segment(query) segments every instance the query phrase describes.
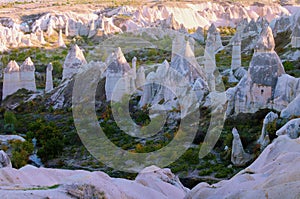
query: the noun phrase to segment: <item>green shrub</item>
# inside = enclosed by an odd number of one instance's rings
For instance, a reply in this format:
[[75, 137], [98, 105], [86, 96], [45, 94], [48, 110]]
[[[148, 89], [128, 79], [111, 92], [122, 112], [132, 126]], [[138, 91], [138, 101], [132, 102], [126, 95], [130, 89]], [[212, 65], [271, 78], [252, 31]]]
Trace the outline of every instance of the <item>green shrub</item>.
[[15, 140], [14, 142], [13, 140], [11, 144], [12, 148], [12, 159], [11, 159], [13, 167], [16, 168], [20, 168], [26, 165], [28, 161], [29, 157], [33, 152], [33, 144], [27, 141], [23, 142], [19, 140]]

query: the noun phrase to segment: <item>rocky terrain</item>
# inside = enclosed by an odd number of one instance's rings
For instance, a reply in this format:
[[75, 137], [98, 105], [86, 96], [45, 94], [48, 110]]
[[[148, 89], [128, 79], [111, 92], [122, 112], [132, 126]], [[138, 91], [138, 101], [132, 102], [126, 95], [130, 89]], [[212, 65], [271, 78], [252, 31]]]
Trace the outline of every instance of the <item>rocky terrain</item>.
[[217, 198], [299, 198], [299, 162], [300, 105], [300, 9], [296, 2], [282, 1], [270, 3], [217, 1], [206, 2], [124, 1], [80, 2], [71, 0], [61, 2], [43, 1], [39, 2], [15, 1], [1, 3], [0, 18], [0, 66], [1, 70], [0, 147], [0, 198]]

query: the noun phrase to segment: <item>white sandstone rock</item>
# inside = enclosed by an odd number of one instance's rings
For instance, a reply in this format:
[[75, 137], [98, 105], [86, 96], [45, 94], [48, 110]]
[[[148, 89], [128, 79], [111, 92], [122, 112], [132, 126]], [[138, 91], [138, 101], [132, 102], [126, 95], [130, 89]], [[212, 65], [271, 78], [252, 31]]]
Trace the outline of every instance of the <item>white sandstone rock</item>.
[[83, 66], [81, 65], [87, 64], [83, 53], [81, 49], [75, 44], [76, 45], [72, 46], [64, 62], [63, 67], [63, 79], [71, 78], [73, 75], [77, 73], [79, 68]]
[[45, 91], [46, 93], [51, 91], [52, 89], [53, 91], [53, 79], [52, 74], [53, 68], [52, 63], [50, 63], [47, 65], [46, 72], [46, 82]]
[[18, 64], [14, 61], [10, 61], [6, 68], [5, 67], [4, 73], [3, 88], [2, 99], [5, 99], [7, 96], [12, 94], [19, 90], [20, 86], [20, 69]]
[[300, 133], [300, 118], [296, 118], [298, 119], [294, 119], [285, 124], [282, 128], [277, 131], [276, 130], [276, 135], [278, 136], [283, 135], [287, 135], [292, 139], [297, 139], [299, 137]]
[[296, 98], [284, 109], [282, 111], [280, 115], [283, 118], [289, 118], [294, 116], [299, 117], [300, 115], [300, 94], [298, 94]]
[[229, 180], [225, 180], [212, 185], [205, 183], [200, 183], [189, 192], [185, 197], [185, 199], [193, 199], [204, 198], [208, 199], [227, 198], [239, 198], [243, 199], [258, 198], [294, 198], [300, 194], [299, 188], [300, 174], [299, 170], [300, 162], [300, 148], [299, 139], [293, 140], [285, 136], [281, 136], [275, 139], [249, 167], [243, 170]]
[[59, 47], [63, 48], [67, 48], [63, 39], [62, 32], [61, 28], [59, 31], [58, 42], [57, 43]]
[[249, 162], [252, 158], [252, 156], [244, 151], [244, 149], [241, 141], [240, 138], [239, 134], [236, 128], [235, 127], [232, 131], [233, 136], [232, 149], [231, 158], [231, 162], [236, 166], [243, 166]]
[[273, 122], [278, 119], [278, 114], [274, 113], [275, 112], [271, 112], [267, 114], [263, 121], [263, 126], [261, 135], [258, 141], [256, 142], [261, 145], [261, 150], [263, 150], [270, 142], [269, 135], [266, 128], [268, 124], [272, 123]]
[[35, 67], [30, 57], [28, 57], [23, 63], [20, 67], [20, 85], [19, 83], [20, 88], [22, 88], [26, 89], [30, 91], [36, 91], [35, 74]]
[[113, 101], [117, 102], [121, 100], [124, 95], [125, 94], [129, 94], [130, 92], [130, 85], [131, 79], [132, 79], [130, 74], [132, 69], [131, 70], [130, 66], [126, 60], [120, 48], [118, 48], [107, 58], [106, 63], [107, 67], [106, 74], [106, 81], [105, 85], [106, 99], [108, 101]]
[[0, 152], [0, 168], [12, 168], [12, 165], [10, 159], [6, 153], [2, 150]]

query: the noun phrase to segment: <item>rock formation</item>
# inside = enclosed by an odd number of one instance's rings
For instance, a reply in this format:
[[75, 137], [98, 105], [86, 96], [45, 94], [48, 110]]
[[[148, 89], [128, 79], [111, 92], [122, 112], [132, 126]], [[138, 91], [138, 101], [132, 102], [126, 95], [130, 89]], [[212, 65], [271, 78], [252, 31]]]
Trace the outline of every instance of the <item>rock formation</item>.
[[278, 136], [283, 135], [287, 135], [292, 139], [297, 139], [299, 137], [300, 133], [300, 118], [296, 118], [298, 119], [294, 119], [285, 124], [282, 128], [277, 131], [276, 134]]
[[197, 78], [201, 78], [205, 79], [205, 73], [201, 70], [203, 70], [199, 65], [196, 60], [194, 53], [194, 41], [190, 40], [186, 41], [183, 35], [179, 35], [181, 36], [178, 36], [173, 40], [172, 47], [171, 67], [181, 75], [184, 77], [188, 78], [188, 79], [192, 84]]
[[[286, 79], [291, 79], [296, 82], [291, 76], [285, 76], [285, 71], [280, 59], [274, 50], [275, 44], [273, 37], [271, 28], [265, 26], [256, 45], [256, 49], [251, 61], [247, 76], [244, 76], [239, 83], [234, 89], [234, 95], [233, 99], [230, 103], [229, 107], [234, 107], [234, 113], [236, 114], [242, 112], [247, 113], [251, 113], [255, 112], [260, 109], [265, 108], [274, 108], [279, 111], [286, 107], [290, 101], [287, 102], [287, 100], [291, 100], [295, 98], [295, 96], [290, 96], [290, 94], [283, 91], [286, 87], [285, 85], [288, 80]], [[294, 90], [290, 93], [298, 93], [297, 88], [290, 88]], [[281, 79], [284, 78], [285, 80]]]
[[28, 57], [23, 63], [20, 67], [20, 85], [19, 83], [20, 88], [23, 88], [27, 90], [35, 92], [36, 91], [35, 74], [35, 67], [30, 57]]
[[2, 150], [0, 152], [0, 168], [4, 168], [9, 167], [7, 168], [12, 168], [12, 165], [10, 159], [6, 153]]
[[204, 43], [204, 35], [203, 28], [199, 27], [198, 27], [194, 33], [190, 35], [191, 37], [195, 39], [195, 40], [199, 42]]
[[300, 94], [298, 94], [296, 98], [289, 104], [288, 105], [286, 108], [281, 111], [280, 117], [283, 118], [299, 117], [300, 115], [300, 105], [299, 107], [300, 101]]
[[60, 29], [59, 31], [58, 42], [57, 42], [59, 47], [64, 48], [66, 48], [66, 46], [64, 42], [62, 34], [62, 30]]
[[220, 34], [215, 25], [216, 24], [212, 24], [209, 28], [207, 32], [207, 40], [206, 42], [213, 46], [213, 49], [215, 53], [223, 49], [223, 46]]
[[46, 69], [46, 82], [45, 91], [46, 93], [51, 91], [53, 88], [53, 79], [52, 74], [53, 68], [52, 63], [49, 63]]
[[233, 136], [232, 149], [231, 158], [231, 162], [236, 166], [243, 166], [249, 162], [252, 158], [252, 156], [244, 151], [244, 149], [241, 141], [240, 138], [239, 134], [236, 128], [235, 127], [232, 131]]
[[212, 198], [239, 198], [243, 199], [256, 198], [294, 198], [300, 194], [299, 185], [300, 147], [299, 140], [293, 140], [286, 136], [281, 136], [273, 141], [251, 165], [237, 174], [229, 180], [222, 181], [212, 185], [205, 183], [200, 183], [189, 192], [185, 197], [185, 199]]
[[237, 33], [234, 37], [233, 41], [232, 42], [232, 55], [231, 70], [235, 70], [240, 67], [241, 67], [241, 37], [239, 33]]
[[18, 64], [14, 61], [10, 61], [4, 71], [3, 88], [2, 100], [3, 98], [4, 100], [7, 96], [12, 94], [19, 90], [20, 86], [20, 69]]
[[75, 44], [74, 47], [73, 45], [67, 55], [63, 65], [63, 80], [69, 78], [70, 78], [75, 74], [77, 73], [79, 68], [83, 66], [81, 65], [87, 64], [83, 53], [81, 49]]
[[206, 39], [206, 43], [204, 55], [204, 68], [206, 75], [210, 91], [215, 91], [215, 79], [214, 72], [216, 69], [215, 51], [215, 40], [211, 38], [208, 37], [207, 41]]
[[298, 17], [298, 18], [295, 25], [294, 26], [293, 31], [292, 29], [291, 42], [292, 48], [300, 48], [300, 17]]
[[43, 46], [46, 42], [44, 38], [44, 35], [42, 34], [44, 34], [42, 30], [40, 31], [39, 32], [38, 36], [38, 40]]
[[137, 88], [143, 90], [146, 82], [145, 71], [144, 67], [142, 66], [140, 66], [137, 72], [136, 85]]
[[88, 38], [91, 38], [96, 35], [97, 31], [96, 29], [95, 22], [93, 19], [90, 25], [89, 31]]
[[267, 114], [263, 121], [263, 126], [261, 135], [258, 141], [256, 142], [261, 145], [261, 150], [263, 150], [270, 142], [269, 135], [266, 128], [267, 128], [267, 125], [275, 121], [278, 117], [277, 113], [271, 112]]
[[91, 172], [80, 170], [66, 170], [60, 169], [38, 168], [31, 165], [27, 165], [19, 170], [7, 167], [0, 170], [0, 178], [2, 181], [1, 190], [0, 194], [1, 198], [28, 198], [64, 198], [68, 199], [75, 198], [105, 198], [109, 199], [122, 198], [141, 199], [139, 198], [150, 199], [156, 198], [165, 199], [171, 198], [176, 199], [182, 199], [185, 195], [188, 189], [184, 188], [176, 176], [171, 173], [169, 169], [161, 169], [154, 166], [142, 170], [135, 180], [130, 180], [118, 178], [112, 178], [100, 171]]
[[273, 34], [275, 38], [279, 32], [280, 33], [290, 30], [291, 30], [291, 23], [290, 16], [283, 16], [281, 17], [275, 21], [274, 27], [273, 30]]
[[129, 94], [130, 92], [130, 85], [131, 79], [129, 75], [127, 74], [129, 74], [131, 70], [130, 66], [127, 62], [120, 48], [117, 48], [110, 56], [106, 61], [107, 68], [106, 73], [106, 84], [105, 82], [106, 100], [109, 101], [120, 101], [124, 95], [125, 94]]

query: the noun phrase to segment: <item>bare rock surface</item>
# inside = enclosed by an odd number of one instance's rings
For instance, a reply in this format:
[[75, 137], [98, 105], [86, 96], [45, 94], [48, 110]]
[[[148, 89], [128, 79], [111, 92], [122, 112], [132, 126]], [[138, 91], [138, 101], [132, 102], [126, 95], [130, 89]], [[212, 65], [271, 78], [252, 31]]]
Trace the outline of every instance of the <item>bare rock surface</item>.
[[187, 194], [186, 199], [203, 198], [211, 199], [220, 198], [239, 198], [243, 199], [258, 198], [273, 198], [277, 199], [284, 198], [291, 199], [300, 196], [299, 186], [300, 178], [299, 165], [300, 167], [300, 147], [299, 138], [293, 140], [287, 136], [280, 136], [262, 152], [262, 154], [247, 168], [243, 170], [229, 180], [222, 181], [216, 184], [210, 185], [206, 183], [200, 183]]

